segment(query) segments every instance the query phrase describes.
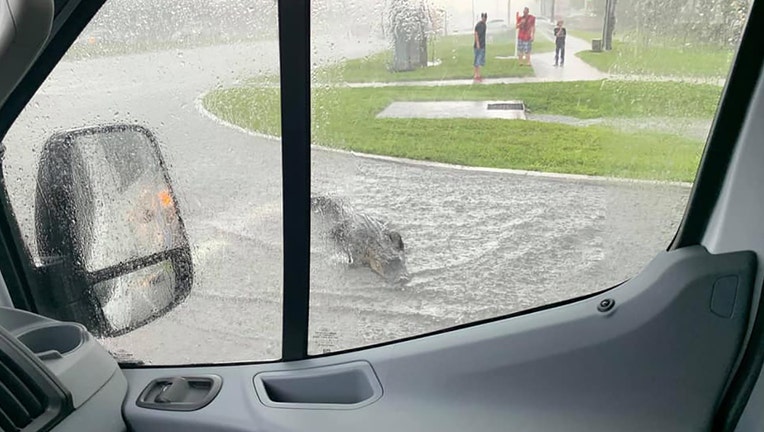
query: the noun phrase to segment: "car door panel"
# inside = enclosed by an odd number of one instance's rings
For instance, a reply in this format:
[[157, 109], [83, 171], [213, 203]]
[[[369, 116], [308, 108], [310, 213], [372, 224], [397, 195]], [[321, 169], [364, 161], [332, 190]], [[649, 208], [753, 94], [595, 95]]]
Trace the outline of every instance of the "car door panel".
[[[257, 430], [276, 431], [399, 430], [484, 431], [703, 430], [710, 422], [735, 360], [746, 328], [757, 258], [751, 251], [714, 255], [697, 246], [659, 254], [640, 275], [620, 286], [578, 302], [443, 333], [357, 351], [313, 358], [305, 361], [242, 366], [139, 369], [124, 370], [131, 387], [123, 407], [126, 420], [135, 431], [182, 430]], [[262, 372], [303, 373], [307, 369], [318, 370], [357, 361], [369, 362], [381, 385], [381, 398], [357, 409], [333, 409], [332, 405], [293, 409], [263, 405], [252, 379]], [[202, 410], [182, 413], [143, 409], [134, 403], [151, 379], [176, 375], [183, 376], [216, 373], [224, 379], [221, 393]], [[601, 302], [607, 298], [615, 302], [611, 309]]]

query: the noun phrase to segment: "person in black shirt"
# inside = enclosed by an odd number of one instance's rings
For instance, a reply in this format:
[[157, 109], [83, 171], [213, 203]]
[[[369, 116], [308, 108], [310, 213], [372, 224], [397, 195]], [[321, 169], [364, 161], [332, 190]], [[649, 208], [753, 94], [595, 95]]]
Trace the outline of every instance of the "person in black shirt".
[[481, 81], [482, 77], [480, 73], [480, 67], [485, 65], [485, 54], [486, 32], [487, 13], [481, 13], [481, 19], [475, 27], [474, 34], [474, 42], [473, 46], [474, 50], [474, 80]]
[[563, 25], [563, 21], [559, 20], [556, 27], [554, 29], [554, 33], [556, 46], [555, 55], [555, 66], [558, 66], [558, 59], [559, 61], [559, 66], [564, 66], [565, 56], [565, 51], [566, 29]]

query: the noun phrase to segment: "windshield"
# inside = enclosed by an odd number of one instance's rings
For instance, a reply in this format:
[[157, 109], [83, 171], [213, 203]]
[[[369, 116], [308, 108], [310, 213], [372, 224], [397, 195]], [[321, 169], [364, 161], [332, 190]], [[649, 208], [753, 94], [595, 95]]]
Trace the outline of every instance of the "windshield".
[[[603, 290], [632, 277], [669, 244], [681, 220], [705, 144], [752, 3], [745, 0], [695, 0], [661, 4], [637, 0], [501, 2], [448, 0], [312, 1], [311, 60], [312, 159], [309, 354], [319, 354], [383, 343], [498, 317]], [[9, 131], [3, 165], [13, 208], [30, 254], [37, 259], [33, 200], [40, 148], [53, 133], [89, 126], [117, 123], [139, 124], [155, 133], [185, 225], [193, 266], [193, 288], [182, 304], [155, 321], [125, 335], [101, 340], [109, 347], [127, 351], [150, 364], [174, 364], [280, 359], [282, 343], [283, 235], [291, 230], [282, 221], [281, 111], [277, 7], [275, 0], [149, 1], [109, 0], [79, 37]], [[160, 233], [175, 232], [152, 229], [147, 237], [129, 227], [131, 200], [161, 192], [140, 185], [163, 183], [137, 167], [153, 157], [142, 145], [126, 143], [112, 150], [86, 145], [110, 172], [91, 171], [106, 198], [91, 202], [101, 231], [91, 238], [88, 269], [95, 271], [168, 247]], [[124, 299], [137, 296], [131, 286], [156, 286], [164, 294], [176, 274], [148, 280], [141, 272], [117, 287]], [[107, 312], [113, 321], [131, 322], [129, 308], [115, 296]]]

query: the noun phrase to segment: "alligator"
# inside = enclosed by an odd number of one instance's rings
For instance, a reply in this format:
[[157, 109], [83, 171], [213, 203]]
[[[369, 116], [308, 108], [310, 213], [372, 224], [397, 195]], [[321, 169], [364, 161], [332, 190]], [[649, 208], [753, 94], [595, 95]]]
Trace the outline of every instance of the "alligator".
[[324, 196], [313, 196], [311, 200], [311, 209], [328, 227], [329, 235], [338, 247], [347, 257], [351, 265], [365, 265], [391, 283], [405, 283], [410, 279], [406, 266], [404, 244], [400, 233], [389, 228], [386, 222], [364, 214], [356, 212], [337, 200]]

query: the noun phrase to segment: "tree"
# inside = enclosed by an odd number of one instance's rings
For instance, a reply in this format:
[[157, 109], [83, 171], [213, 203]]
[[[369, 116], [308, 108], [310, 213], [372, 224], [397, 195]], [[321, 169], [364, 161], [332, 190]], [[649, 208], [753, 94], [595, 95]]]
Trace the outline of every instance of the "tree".
[[616, 0], [607, 0], [605, 9], [604, 14], [603, 37], [603, 49], [607, 51], [612, 50], [612, 39], [615, 27], [616, 18], [615, 14], [616, 8]]
[[427, 66], [427, 24], [428, 14], [426, 5], [422, 2], [415, 4], [408, 0], [392, 0], [389, 13], [390, 27], [394, 51], [392, 68], [394, 72], [408, 71]]

